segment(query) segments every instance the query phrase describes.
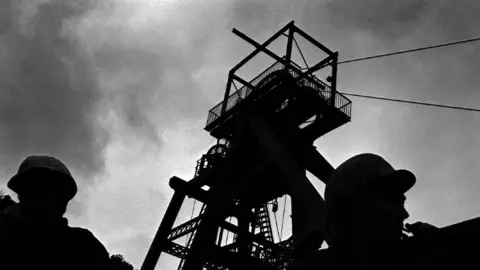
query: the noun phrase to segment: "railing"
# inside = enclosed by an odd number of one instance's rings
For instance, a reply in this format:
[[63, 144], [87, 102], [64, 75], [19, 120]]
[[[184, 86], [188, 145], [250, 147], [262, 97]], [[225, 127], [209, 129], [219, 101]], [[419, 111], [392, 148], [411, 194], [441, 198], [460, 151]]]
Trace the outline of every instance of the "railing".
[[[253, 89], [245, 85], [229, 96], [226, 107], [225, 114], [229, 113], [234, 108], [249, 96], [251, 95], [258, 83], [271, 74], [276, 71], [285, 70], [285, 66], [280, 62], [276, 62], [262, 72], [249, 82]], [[331, 105], [331, 99], [332, 91], [329, 86], [315, 76], [309, 76], [299, 80], [298, 83], [301, 85], [310, 87], [318, 91], [322, 98], [326, 101], [328, 105]], [[351, 101], [339, 92], [335, 92], [335, 107], [344, 113], [347, 117], [351, 118]], [[208, 127], [214, 123], [221, 115], [224, 101], [222, 101], [210, 110], [207, 119], [206, 127]], [[299, 71], [300, 67], [292, 61], [291, 63], [294, 67], [287, 70], [294, 79], [299, 77], [300, 73]]]
[[351, 104], [352, 104], [351, 100], [350, 100], [343, 95], [337, 92], [337, 94], [335, 100], [335, 107], [341, 111], [349, 118], [351, 117], [351, 108], [352, 108]]
[[[230, 95], [228, 99], [227, 98], [226, 113], [232, 109], [243, 100], [252, 93], [253, 89], [245, 85], [237, 91]], [[259, 82], [272, 73], [276, 71], [282, 70], [284, 67], [280, 62], [276, 62], [269, 67], [249, 82], [254, 88]], [[207, 126], [208, 126], [220, 117], [224, 100], [210, 110], [207, 120]]]

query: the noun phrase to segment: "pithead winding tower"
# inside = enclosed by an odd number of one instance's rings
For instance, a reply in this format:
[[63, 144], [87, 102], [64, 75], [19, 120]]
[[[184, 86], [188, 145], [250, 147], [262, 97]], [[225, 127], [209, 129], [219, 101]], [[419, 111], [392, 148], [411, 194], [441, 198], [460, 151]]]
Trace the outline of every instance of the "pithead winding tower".
[[[234, 28], [234, 33], [255, 47], [254, 51], [229, 71], [224, 100], [209, 111], [205, 129], [219, 141], [198, 161], [195, 178], [187, 182], [176, 177], [171, 178], [170, 185], [175, 191], [142, 267], [142, 270], [154, 269], [162, 251], [182, 259], [178, 269], [190, 270], [213, 269], [284, 269], [293, 257], [292, 250], [305, 249], [318, 249], [325, 239], [323, 214], [324, 201], [306, 177], [307, 170], [325, 183], [333, 170], [332, 166], [316, 151], [313, 141], [351, 120], [351, 101], [336, 90], [338, 53], [332, 51], [297, 27], [292, 21], [262, 44], [258, 43]], [[275, 243], [268, 211], [268, 203], [286, 194], [290, 195], [292, 208], [292, 237], [285, 241]], [[297, 34], [315, 46], [322, 60], [311, 67], [302, 68], [292, 61], [292, 50]], [[273, 64], [249, 82], [237, 75], [237, 71], [260, 52], [273, 58]], [[174, 222], [186, 196], [203, 203], [200, 215], [174, 228]], [[287, 37], [285, 56], [278, 56], [267, 47], [281, 36]], [[191, 235], [185, 246], [173, 241], [185, 235]], [[224, 245], [225, 230], [234, 235], [233, 241]], [[236, 224], [227, 221], [230, 217], [236, 217]], [[321, 70], [324, 78], [313, 75]]]

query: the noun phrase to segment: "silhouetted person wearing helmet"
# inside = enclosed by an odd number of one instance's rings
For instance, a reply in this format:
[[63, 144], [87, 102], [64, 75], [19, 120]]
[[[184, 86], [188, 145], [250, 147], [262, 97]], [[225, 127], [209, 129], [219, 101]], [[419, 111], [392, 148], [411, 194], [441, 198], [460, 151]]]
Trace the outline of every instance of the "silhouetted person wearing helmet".
[[361, 154], [351, 158], [343, 163], [334, 171], [327, 183], [325, 190], [325, 198], [327, 206], [327, 219], [328, 243], [337, 262], [341, 265], [347, 263], [346, 267], [350, 269], [399, 269], [401, 254], [401, 240], [403, 235], [404, 221], [410, 216], [404, 207], [405, 193], [415, 184], [416, 178], [409, 170], [396, 170], [380, 156], [372, 154]]
[[[332, 174], [327, 182], [325, 190], [325, 199], [327, 207], [326, 220], [328, 250], [317, 252], [308, 256], [293, 267], [297, 270], [321, 268], [322, 269], [366, 269], [370, 270], [383, 269], [402, 269], [402, 258], [403, 253], [402, 244], [404, 222], [409, 216], [404, 206], [406, 192], [413, 187], [416, 181], [414, 174], [406, 170], [396, 170], [382, 157], [372, 154], [360, 154], [349, 159], [340, 165]], [[416, 223], [410, 227], [415, 234], [420, 232], [437, 228], [424, 223]]]
[[67, 167], [56, 158], [47, 156], [30, 156], [22, 162], [17, 173], [8, 183], [8, 187], [18, 194], [19, 202], [15, 211], [0, 215], [0, 269], [109, 269], [109, 254], [99, 240], [87, 229], [69, 227], [67, 219], [63, 217], [66, 211], [68, 202], [74, 197], [77, 191], [77, 186]]
[[[326, 224], [328, 233], [328, 243], [331, 248], [332, 262], [341, 269], [348, 267], [348, 269], [402, 269], [402, 261], [403, 255], [402, 242], [404, 227], [404, 222], [409, 216], [404, 206], [406, 192], [414, 186], [416, 179], [413, 173], [407, 170], [396, 170], [384, 159], [377, 155], [367, 153], [352, 157], [339, 166], [334, 172], [327, 183], [325, 191], [325, 197], [327, 208]], [[419, 222], [407, 227], [415, 234], [420, 234], [437, 229], [433, 225]]]

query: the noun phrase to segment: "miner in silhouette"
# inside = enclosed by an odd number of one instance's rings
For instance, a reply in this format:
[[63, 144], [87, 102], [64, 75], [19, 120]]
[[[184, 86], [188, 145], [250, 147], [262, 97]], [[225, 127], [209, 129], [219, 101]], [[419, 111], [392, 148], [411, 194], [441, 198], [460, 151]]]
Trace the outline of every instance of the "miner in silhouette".
[[[409, 216], [404, 206], [406, 192], [415, 185], [416, 177], [411, 171], [401, 169], [396, 171], [384, 158], [377, 155], [368, 153], [357, 155], [342, 163], [332, 174], [327, 182], [325, 190], [326, 212], [326, 226], [328, 249], [310, 253], [294, 263], [291, 268], [298, 270], [319, 268], [324, 269], [367, 269], [371, 270], [382, 269], [402, 269], [402, 261], [404, 254], [402, 238], [407, 237], [402, 231], [407, 231], [404, 227], [404, 222]], [[436, 229], [436, 227], [419, 222], [408, 227], [413, 233], [419, 234]]]
[[350, 269], [400, 269], [402, 254], [402, 242], [404, 226], [404, 222], [409, 216], [404, 206], [406, 192], [415, 185], [416, 178], [412, 172], [402, 169], [396, 170], [383, 158], [377, 155], [367, 153], [352, 157], [339, 166], [332, 174], [325, 187], [325, 200], [327, 205], [326, 224], [328, 233], [327, 238], [333, 260], [333, 264]]
[[100, 241], [88, 229], [69, 227], [67, 219], [63, 217], [66, 211], [68, 202], [76, 195], [77, 186], [73, 177], [65, 165], [59, 160], [50, 156], [29, 156], [21, 164], [16, 175], [12, 177], [8, 183], [8, 187], [17, 193], [19, 201], [15, 209], [0, 215], [0, 269], [109, 269], [109, 254]]

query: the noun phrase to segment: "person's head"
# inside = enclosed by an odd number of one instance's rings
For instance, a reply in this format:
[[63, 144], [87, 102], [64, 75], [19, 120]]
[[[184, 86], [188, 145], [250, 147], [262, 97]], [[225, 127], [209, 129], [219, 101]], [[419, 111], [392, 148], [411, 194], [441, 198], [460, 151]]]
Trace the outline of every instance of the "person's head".
[[329, 245], [341, 245], [356, 241], [369, 242], [364, 244], [380, 245], [385, 248], [389, 245], [393, 245], [401, 240], [404, 219], [408, 218], [408, 212], [404, 209], [405, 194], [416, 182], [415, 176], [411, 172], [404, 170], [396, 170], [380, 156], [372, 154], [360, 154], [349, 159], [339, 166], [333, 173], [327, 183], [325, 191], [325, 198], [327, 206], [327, 225]]
[[19, 201], [22, 214], [27, 217], [42, 220], [53, 220], [62, 218], [66, 211], [67, 204], [75, 195], [77, 191], [77, 187], [75, 181], [66, 166], [59, 160], [53, 157], [47, 156], [28, 156], [21, 164], [16, 175], [12, 177], [8, 183], [9, 188], [18, 194]]

